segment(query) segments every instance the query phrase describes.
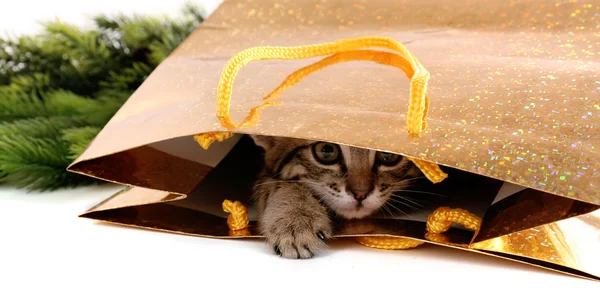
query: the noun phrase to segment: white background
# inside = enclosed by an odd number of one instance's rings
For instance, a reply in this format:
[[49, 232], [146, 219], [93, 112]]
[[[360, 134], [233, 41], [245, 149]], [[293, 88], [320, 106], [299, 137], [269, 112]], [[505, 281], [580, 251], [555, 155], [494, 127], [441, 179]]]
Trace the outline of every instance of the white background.
[[[311, 260], [286, 260], [275, 257], [261, 241], [214, 240], [113, 226], [77, 217], [81, 213], [116, 192], [120, 188], [110, 185], [46, 193], [30, 193], [0, 186], [0, 301], [216, 301], [318, 301], [327, 300], [404, 301], [408, 300], [487, 301], [568, 301], [584, 297], [594, 302], [600, 293], [600, 283], [567, 276], [499, 259], [428, 245], [406, 251], [385, 251], [362, 247], [350, 239], [333, 242], [329, 253]], [[86, 16], [98, 12], [133, 12], [176, 15], [184, 1], [175, 0], [153, 1], [112, 0], [75, 2], [65, 0], [39, 1], [29, 0], [13, 1], [1, 0], [0, 29], [5, 33], [32, 33], [39, 29], [35, 22], [55, 17], [84, 26]], [[216, 7], [217, 1], [195, 1], [206, 4], [208, 13]]]

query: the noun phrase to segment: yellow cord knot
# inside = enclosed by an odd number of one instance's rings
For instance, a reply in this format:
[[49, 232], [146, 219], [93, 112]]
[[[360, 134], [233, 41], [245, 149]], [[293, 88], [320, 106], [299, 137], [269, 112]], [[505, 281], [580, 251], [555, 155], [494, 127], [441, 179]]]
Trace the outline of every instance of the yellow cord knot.
[[212, 133], [199, 134], [195, 135], [194, 138], [197, 143], [203, 148], [208, 149], [211, 144], [215, 141], [223, 142], [225, 140], [231, 138], [234, 134], [235, 133], [227, 132], [210, 132]]
[[245, 236], [249, 235], [248, 227], [249, 223], [248, 212], [247, 208], [239, 201], [232, 202], [231, 200], [225, 200], [222, 205], [224, 212], [230, 213], [227, 219], [227, 223], [230, 230], [230, 235], [235, 236]]
[[[457, 223], [462, 225], [469, 230], [476, 231], [480, 228], [481, 223], [481, 219], [475, 215], [463, 209], [453, 209], [446, 207], [440, 207], [427, 217], [426, 230], [425, 238], [431, 241], [444, 243], [448, 243], [447, 237], [442, 234], [450, 229], [452, 223]], [[384, 236], [375, 236], [373, 237], [356, 237], [355, 239], [361, 244], [370, 247], [381, 249], [395, 250], [400, 249], [408, 249], [416, 247], [424, 243], [423, 241], [409, 238], [400, 238]]]
[[418, 159], [408, 157], [408, 159], [412, 161], [421, 171], [425, 177], [433, 183], [438, 183], [442, 181], [449, 176], [444, 172], [441, 169], [437, 164], [425, 161]]
[[439, 234], [448, 231], [453, 223], [461, 224], [466, 228], [473, 231], [477, 231], [481, 224], [481, 218], [463, 209], [453, 209], [446, 207], [440, 207], [433, 212], [428, 218], [427, 223], [427, 232]]

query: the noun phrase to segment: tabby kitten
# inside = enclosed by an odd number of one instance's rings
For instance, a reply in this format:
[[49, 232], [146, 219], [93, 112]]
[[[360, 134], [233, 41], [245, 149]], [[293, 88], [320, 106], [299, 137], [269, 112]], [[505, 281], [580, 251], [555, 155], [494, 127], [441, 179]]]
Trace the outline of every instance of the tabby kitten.
[[401, 189], [406, 180], [418, 176], [421, 172], [408, 159], [398, 155], [329, 143], [296, 139], [264, 136], [251, 136], [256, 144], [264, 149], [265, 165], [263, 173], [255, 187], [254, 194], [259, 213], [259, 229], [277, 254], [286, 258], [310, 258], [326, 248], [326, 240], [332, 236], [332, 223], [330, 213], [346, 219], [356, 219], [368, 216], [380, 209], [388, 200], [393, 192]]

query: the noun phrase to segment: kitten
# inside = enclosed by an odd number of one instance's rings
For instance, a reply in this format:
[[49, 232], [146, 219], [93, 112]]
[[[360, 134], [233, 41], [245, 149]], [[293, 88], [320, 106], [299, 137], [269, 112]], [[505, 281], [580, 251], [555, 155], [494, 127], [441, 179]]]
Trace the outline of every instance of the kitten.
[[421, 172], [413, 163], [401, 156], [393, 154], [323, 142], [287, 138], [263, 136], [251, 136], [256, 144], [264, 149], [265, 168], [254, 189], [254, 194], [259, 213], [258, 227], [276, 253], [285, 258], [310, 258], [327, 248], [326, 241], [332, 234], [332, 223], [329, 213], [348, 219], [357, 219], [369, 216], [380, 209], [387, 201], [395, 190], [401, 189], [406, 180], [417, 177]]

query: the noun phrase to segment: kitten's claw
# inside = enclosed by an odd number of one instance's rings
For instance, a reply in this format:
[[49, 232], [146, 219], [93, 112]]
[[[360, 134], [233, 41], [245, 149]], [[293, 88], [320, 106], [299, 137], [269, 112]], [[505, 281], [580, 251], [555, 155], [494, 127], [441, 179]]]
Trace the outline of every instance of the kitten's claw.
[[317, 238], [319, 243], [315, 242], [310, 242], [306, 244], [300, 245], [284, 243], [275, 246], [276, 254], [283, 258], [296, 259], [308, 259], [314, 257], [315, 253], [317, 253], [326, 248], [323, 240]]
[[309, 258], [311, 258], [315, 255], [314, 254], [306, 244], [304, 247], [305, 251], [306, 249], [310, 254]]
[[317, 234], [317, 235], [319, 238], [320, 239], [324, 241], [325, 241], [326, 238], [324, 233], [321, 231], [320, 230]]
[[330, 237], [330, 231], [328, 230], [319, 231], [315, 233], [309, 227], [303, 228], [297, 226], [293, 232], [286, 232], [278, 234], [275, 232], [267, 235], [267, 240], [271, 243], [276, 254], [284, 258], [297, 259], [309, 259], [327, 248], [325, 240]]
[[260, 232], [265, 236], [268, 243], [277, 254], [284, 258], [301, 259], [311, 258], [327, 248], [326, 239], [331, 237], [333, 225], [326, 208], [319, 204], [308, 189], [296, 184], [288, 184], [277, 189], [270, 195], [266, 205], [259, 218], [259, 224]]

